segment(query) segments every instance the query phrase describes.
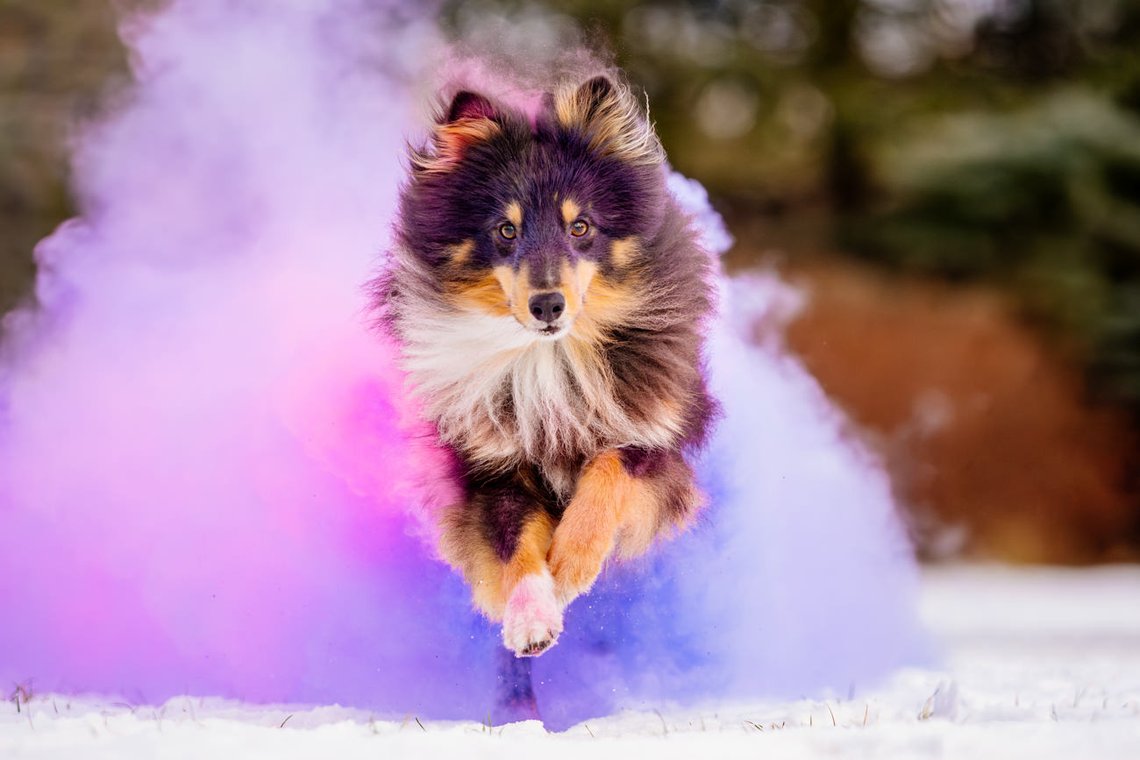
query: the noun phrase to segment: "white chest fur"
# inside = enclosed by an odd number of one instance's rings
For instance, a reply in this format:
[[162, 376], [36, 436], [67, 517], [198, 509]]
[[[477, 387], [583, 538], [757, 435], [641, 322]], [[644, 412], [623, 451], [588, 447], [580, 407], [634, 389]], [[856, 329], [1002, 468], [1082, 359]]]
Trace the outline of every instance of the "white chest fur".
[[526, 330], [511, 317], [495, 317], [475, 312], [458, 313], [422, 315], [401, 322], [400, 330], [404, 345], [404, 366], [427, 417], [436, 424], [442, 439], [491, 467], [508, 467], [523, 460], [543, 465], [575, 456], [588, 458], [602, 449], [621, 445], [666, 446], [678, 435], [679, 419], [664, 413], [659, 420], [633, 422], [619, 403], [610, 370], [605, 365], [601, 354], [572, 334], [556, 341], [543, 339]]

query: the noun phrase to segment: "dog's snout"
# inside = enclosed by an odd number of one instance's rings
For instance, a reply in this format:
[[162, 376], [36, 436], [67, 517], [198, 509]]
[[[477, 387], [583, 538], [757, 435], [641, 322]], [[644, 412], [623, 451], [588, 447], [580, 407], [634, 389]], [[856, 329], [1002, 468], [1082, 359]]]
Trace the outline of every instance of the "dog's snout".
[[563, 295], [559, 292], [550, 292], [534, 295], [529, 300], [529, 310], [532, 316], [541, 321], [549, 324], [554, 322], [563, 314], [566, 304]]

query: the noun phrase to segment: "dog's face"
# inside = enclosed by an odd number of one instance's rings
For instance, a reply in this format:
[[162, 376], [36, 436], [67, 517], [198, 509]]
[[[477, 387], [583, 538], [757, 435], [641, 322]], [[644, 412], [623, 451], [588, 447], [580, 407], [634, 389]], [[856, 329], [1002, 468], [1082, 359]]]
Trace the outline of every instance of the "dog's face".
[[507, 318], [534, 341], [557, 340], [572, 333], [588, 339], [629, 318], [648, 296], [637, 283], [645, 242], [661, 224], [664, 186], [663, 157], [658, 141], [627, 90], [604, 77], [548, 95], [533, 121], [471, 92], [459, 92], [438, 122], [430, 149], [413, 153], [413, 176], [403, 196], [401, 235], [406, 249], [431, 270], [444, 298], [460, 311]]

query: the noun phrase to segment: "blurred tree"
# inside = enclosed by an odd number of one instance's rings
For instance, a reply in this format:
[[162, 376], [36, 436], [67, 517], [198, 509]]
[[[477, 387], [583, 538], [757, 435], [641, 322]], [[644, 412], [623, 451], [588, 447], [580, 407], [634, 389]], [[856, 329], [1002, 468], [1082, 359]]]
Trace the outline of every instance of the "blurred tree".
[[67, 176], [67, 140], [75, 123], [96, 113], [101, 95], [125, 70], [125, 57], [117, 38], [110, 4], [101, 0], [85, 0], [81, 3], [46, 2], [42, 0], [0, 0], [0, 230], [0, 313], [13, 306], [29, 289], [34, 273], [31, 252], [36, 242], [72, 213]]

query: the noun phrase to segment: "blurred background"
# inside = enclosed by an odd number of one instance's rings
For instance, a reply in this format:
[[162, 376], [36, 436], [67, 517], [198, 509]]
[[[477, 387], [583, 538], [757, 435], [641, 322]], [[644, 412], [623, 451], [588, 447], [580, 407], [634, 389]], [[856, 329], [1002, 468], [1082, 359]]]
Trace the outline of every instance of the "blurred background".
[[[920, 553], [928, 562], [965, 557], [1027, 562], [1084, 563], [1140, 559], [1140, 0], [708, 0], [704, 2], [522, 2], [444, 0], [439, 12], [444, 27], [462, 36], [513, 35], [514, 45], [546, 47], [603, 38], [633, 82], [647, 91], [657, 128], [676, 168], [706, 185], [738, 241], [726, 264], [734, 271], [775, 266], [807, 295], [787, 342], [886, 461]], [[75, 211], [68, 180], [68, 142], [76, 125], [97, 116], [128, 80], [113, 1], [0, 0], [0, 312], [32, 296], [34, 244]]]

